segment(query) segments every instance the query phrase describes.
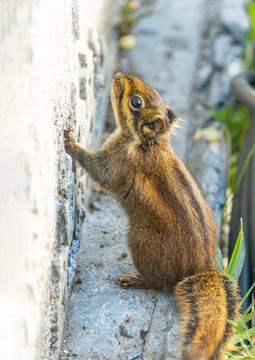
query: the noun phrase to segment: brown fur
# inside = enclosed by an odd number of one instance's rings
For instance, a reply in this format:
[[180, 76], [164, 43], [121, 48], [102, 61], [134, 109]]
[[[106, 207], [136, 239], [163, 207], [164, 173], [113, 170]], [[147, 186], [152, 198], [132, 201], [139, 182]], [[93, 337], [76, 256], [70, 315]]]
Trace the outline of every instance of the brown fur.
[[184, 360], [203, 359], [218, 360], [228, 339], [233, 333], [233, 327], [227, 323], [227, 320], [235, 320], [238, 316], [237, 306], [240, 300], [236, 283], [232, 279], [216, 270], [207, 271], [189, 277], [178, 283], [175, 289], [175, 295], [179, 306], [181, 310], [181, 330], [184, 353]]
[[[230, 279], [218, 272], [215, 261], [215, 254], [217, 239], [217, 230], [213, 212], [205, 200], [191, 175], [172, 149], [169, 136], [177, 120], [171, 109], [164, 104], [157, 92], [137, 78], [117, 73], [112, 85], [112, 102], [117, 124], [117, 128], [100, 150], [93, 154], [86, 151], [74, 143], [69, 133], [66, 133], [66, 151], [80, 163], [96, 182], [108, 190], [118, 199], [128, 216], [130, 227], [127, 237], [134, 264], [139, 273], [139, 277], [122, 276], [119, 280], [124, 287], [150, 288], [167, 290], [178, 284], [175, 292], [177, 301], [182, 311], [181, 330], [184, 348], [183, 359], [217, 359], [221, 344], [226, 343], [227, 333], [226, 320], [229, 315], [228, 308], [229, 297], [237, 305], [237, 296], [232, 296], [237, 290], [227, 293], [225, 283], [231, 283], [230, 289], [234, 287]], [[132, 100], [135, 96], [140, 98], [140, 109], [134, 108]], [[192, 318], [194, 314], [198, 324], [194, 325]], [[201, 347], [201, 340], [206, 344]]]

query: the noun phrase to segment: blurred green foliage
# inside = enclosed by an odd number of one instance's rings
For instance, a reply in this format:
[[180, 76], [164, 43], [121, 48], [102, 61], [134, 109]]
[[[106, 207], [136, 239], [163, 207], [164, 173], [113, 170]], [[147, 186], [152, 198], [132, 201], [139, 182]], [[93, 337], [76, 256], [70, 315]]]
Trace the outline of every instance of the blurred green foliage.
[[245, 47], [244, 56], [244, 65], [245, 69], [249, 70], [250, 69], [255, 69], [255, 1], [251, 1], [247, 3], [246, 7], [247, 11], [250, 21], [250, 26], [245, 38], [245, 43], [246, 43]]
[[139, 10], [141, 7], [141, 2], [137, 0], [127, 0], [122, 3], [120, 15], [121, 15], [121, 20], [118, 26], [119, 28], [120, 34], [121, 36], [130, 34], [133, 28], [139, 21], [141, 19], [150, 15], [151, 15], [151, 11], [147, 10], [143, 11]]
[[248, 129], [251, 115], [251, 111], [243, 105], [239, 104], [235, 110], [231, 105], [226, 106], [224, 109], [216, 110], [212, 112], [213, 117], [219, 121], [227, 125], [231, 135], [232, 153], [230, 161], [231, 165], [230, 167], [229, 186], [232, 191], [234, 187], [236, 173], [237, 169], [237, 165], [241, 148], [244, 141], [247, 130]]

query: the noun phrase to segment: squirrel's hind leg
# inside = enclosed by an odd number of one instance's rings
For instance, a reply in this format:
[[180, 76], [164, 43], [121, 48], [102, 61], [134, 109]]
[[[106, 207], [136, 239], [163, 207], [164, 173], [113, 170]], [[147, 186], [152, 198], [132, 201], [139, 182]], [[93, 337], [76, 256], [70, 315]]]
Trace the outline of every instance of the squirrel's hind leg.
[[147, 289], [151, 288], [141, 279], [139, 275], [137, 277], [126, 275], [124, 275], [118, 278], [120, 285], [124, 287], [126, 289], [132, 288], [141, 289]]

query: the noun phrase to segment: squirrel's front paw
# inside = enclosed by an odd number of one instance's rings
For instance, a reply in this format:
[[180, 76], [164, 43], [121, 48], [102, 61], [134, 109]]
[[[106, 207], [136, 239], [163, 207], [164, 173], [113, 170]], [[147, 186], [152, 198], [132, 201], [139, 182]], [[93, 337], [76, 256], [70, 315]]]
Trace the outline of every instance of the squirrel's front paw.
[[71, 155], [73, 151], [73, 146], [74, 142], [70, 133], [71, 129], [69, 127], [68, 130], [64, 130], [64, 134], [65, 148], [67, 153]]

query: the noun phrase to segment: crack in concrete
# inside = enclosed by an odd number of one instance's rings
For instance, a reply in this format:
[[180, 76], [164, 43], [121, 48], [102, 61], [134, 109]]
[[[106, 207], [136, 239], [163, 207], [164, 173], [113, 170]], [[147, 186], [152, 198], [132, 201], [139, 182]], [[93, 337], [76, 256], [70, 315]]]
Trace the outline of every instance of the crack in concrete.
[[151, 324], [152, 326], [153, 319], [156, 309], [158, 299], [158, 295], [156, 293], [155, 300], [151, 317], [148, 329], [142, 334], [141, 332], [141, 336], [143, 339], [142, 351], [141, 358], [142, 360], [144, 359], [144, 355], [145, 347], [145, 345], [147, 349], [150, 353], [150, 351], [147, 344], [146, 343], [146, 338], [149, 333], [151, 329]]

